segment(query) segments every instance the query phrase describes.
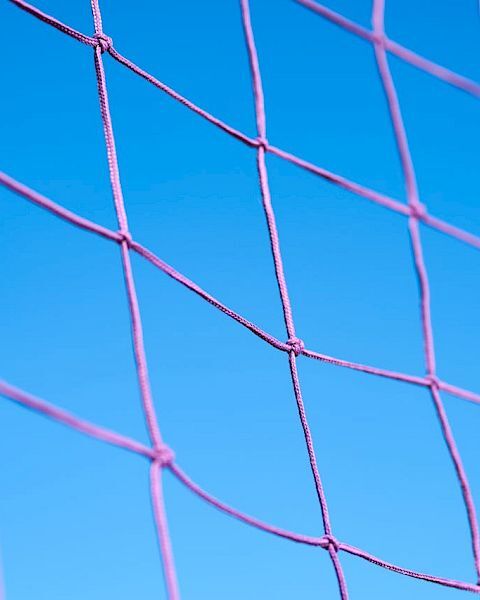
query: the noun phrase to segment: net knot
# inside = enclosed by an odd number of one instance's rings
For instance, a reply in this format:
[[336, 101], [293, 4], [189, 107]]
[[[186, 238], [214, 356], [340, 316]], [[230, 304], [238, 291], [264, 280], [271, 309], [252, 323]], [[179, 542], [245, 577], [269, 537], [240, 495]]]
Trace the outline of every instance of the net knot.
[[437, 390], [437, 391], [440, 390], [440, 382], [439, 378], [435, 375], [431, 374], [426, 377], [430, 388]]
[[113, 44], [112, 38], [102, 32], [100, 33], [96, 33], [92, 36], [95, 38], [96, 42], [96, 46], [100, 48], [102, 54], [105, 52], [107, 52], [112, 48]]
[[427, 214], [427, 210], [425, 205], [419, 202], [416, 203], [411, 205], [410, 208], [410, 216], [411, 216], [418, 219], [423, 219]]
[[129, 231], [119, 230], [117, 232], [119, 236], [119, 242], [122, 243], [126, 243], [128, 248], [132, 247], [133, 240], [131, 235]]
[[175, 455], [171, 448], [166, 445], [161, 445], [153, 449], [153, 460], [157, 463], [162, 467], [168, 466], [175, 460]]
[[263, 148], [264, 152], [268, 151], [269, 145], [268, 140], [264, 137], [259, 136], [257, 139], [257, 142], [258, 148]]
[[384, 47], [386, 43], [386, 37], [385, 33], [381, 32], [372, 32], [372, 38], [371, 38], [373, 43], [382, 47]]
[[325, 546], [326, 549], [332, 548], [336, 554], [338, 552], [340, 548], [340, 544], [339, 542], [333, 535], [329, 534], [325, 534], [322, 538], [322, 539], [326, 545]]
[[293, 351], [297, 357], [302, 354], [305, 348], [304, 342], [300, 338], [294, 337], [292, 337], [287, 340], [286, 345], [289, 347], [289, 351]]

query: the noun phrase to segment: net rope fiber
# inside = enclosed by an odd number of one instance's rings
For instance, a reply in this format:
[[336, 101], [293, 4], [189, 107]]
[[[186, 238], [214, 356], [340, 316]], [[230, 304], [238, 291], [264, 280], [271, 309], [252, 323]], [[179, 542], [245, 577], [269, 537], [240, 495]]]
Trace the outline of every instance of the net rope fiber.
[[[116, 50], [110, 37], [104, 33], [98, 0], [91, 0], [95, 34], [89, 37], [22, 0], [9, 1], [38, 19], [93, 49], [100, 110], [103, 125], [109, 172], [119, 230], [114, 231], [70, 211], [0, 171], [0, 183], [12, 191], [67, 222], [116, 243], [120, 248], [130, 316], [133, 348], [143, 410], [151, 442], [149, 446], [83, 419], [0, 380], [0, 394], [8, 399], [91, 437], [146, 457], [150, 465], [150, 493], [168, 600], [178, 600], [180, 596], [163, 498], [162, 475], [165, 468], [193, 493], [219, 510], [255, 528], [294, 542], [320, 547], [328, 552], [338, 583], [339, 595], [344, 600], [348, 598], [347, 584], [341, 561], [341, 553], [347, 553], [399, 574], [460, 590], [480, 594], [480, 541], [478, 523], [472, 494], [441, 397], [440, 391], [480, 404], [480, 394], [447, 382], [437, 376], [431, 318], [429, 282], [423, 255], [420, 228], [421, 223], [479, 249], [480, 238], [431, 215], [419, 200], [414, 169], [395, 86], [388, 64], [388, 52], [471, 95], [480, 96], [480, 85], [417, 54], [388, 38], [384, 30], [384, 0], [373, 0], [371, 31], [312, 0], [296, 0], [303, 6], [371, 44], [388, 106], [407, 192], [407, 204], [343, 177], [268, 143], [261, 75], [250, 16], [248, 0], [240, 0], [243, 29], [249, 60], [255, 108], [257, 135], [252, 137], [234, 128], [195, 104], [122, 55]], [[151, 392], [143, 338], [141, 317], [131, 262], [131, 251], [143, 258], [287, 356], [294, 394], [323, 521], [324, 534], [319, 537], [295, 533], [264, 522], [229, 506], [200, 487], [177, 464], [172, 450], [164, 442], [160, 432]], [[255, 150], [259, 183], [288, 341], [282, 342], [228, 307], [134, 239], [130, 233], [120, 179], [103, 62], [106, 54], [232, 137]], [[300, 356], [423, 387], [429, 390], [444, 438], [461, 490], [468, 520], [476, 584], [413, 571], [388, 562], [336, 538], [331, 525], [326, 498], [318, 468], [313, 441], [304, 405], [297, 365]], [[415, 272], [418, 280], [424, 348], [425, 375], [421, 376], [387, 370], [330, 356], [306, 348], [296, 332], [283, 264], [277, 227], [269, 189], [266, 156], [268, 152], [407, 218]]]

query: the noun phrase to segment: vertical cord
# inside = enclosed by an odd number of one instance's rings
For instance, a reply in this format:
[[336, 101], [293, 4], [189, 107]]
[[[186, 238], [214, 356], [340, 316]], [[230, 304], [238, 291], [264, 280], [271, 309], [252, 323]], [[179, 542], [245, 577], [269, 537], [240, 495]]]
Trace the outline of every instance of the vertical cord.
[[268, 144], [266, 134], [266, 118], [263, 89], [256, 47], [251, 20], [248, 0], [240, 0], [243, 26], [250, 66], [258, 137], [257, 164], [262, 201], [266, 218], [276, 278], [281, 300], [283, 314], [290, 346], [289, 357], [289, 364], [293, 388], [300, 420], [302, 427], [318, 499], [320, 504], [325, 535], [333, 541], [328, 546], [329, 552], [335, 571], [342, 600], [348, 600], [347, 587], [343, 571], [337, 554], [339, 549], [332, 532], [327, 503], [317, 464], [313, 441], [304, 405], [296, 362], [297, 357], [304, 351], [303, 343], [296, 335], [289, 295], [285, 276], [278, 231], [268, 181], [265, 154]]
[[426, 373], [430, 380], [431, 394], [444, 438], [454, 466], [461, 490], [467, 514], [471, 537], [471, 542], [478, 582], [480, 583], [480, 539], [477, 518], [472, 493], [439, 391], [439, 385], [436, 373], [435, 356], [430, 301], [430, 292], [428, 275], [423, 256], [423, 251], [419, 227], [419, 215], [426, 210], [419, 201], [414, 168], [398, 98], [385, 51], [384, 16], [385, 5], [384, 0], [374, 0], [372, 15], [372, 23], [375, 35], [373, 44], [379, 73], [387, 100], [406, 186], [408, 203], [411, 210], [408, 226], [416, 274], [419, 285], [421, 313]]
[[150, 480], [151, 498], [165, 575], [166, 584], [169, 600], [176, 600], [180, 598], [161, 487], [161, 471], [163, 466], [168, 463], [161, 458], [164, 447], [154, 407], [150, 384], [144, 343], [141, 317], [129, 252], [132, 241], [128, 226], [128, 221], [122, 191], [112, 123], [108, 100], [108, 95], [102, 57], [103, 52], [110, 48], [111, 40], [103, 32], [101, 15], [98, 0], [91, 0], [91, 5], [98, 44], [94, 47], [94, 56], [99, 100], [107, 154], [111, 185], [120, 233], [122, 234], [121, 248], [122, 264], [126, 286], [132, 329], [132, 336], [138, 380], [141, 393], [143, 407], [151, 442], [159, 457], [152, 462], [150, 472]]

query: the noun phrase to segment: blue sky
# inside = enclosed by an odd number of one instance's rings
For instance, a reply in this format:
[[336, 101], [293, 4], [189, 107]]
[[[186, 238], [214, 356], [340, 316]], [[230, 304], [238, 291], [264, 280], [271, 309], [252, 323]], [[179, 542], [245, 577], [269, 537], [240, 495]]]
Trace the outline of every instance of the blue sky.
[[[140, 259], [133, 256], [153, 391], [162, 431], [185, 471], [207, 490], [248, 513], [294, 531], [321, 536], [321, 521], [284, 356]], [[84, 437], [4, 400], [0, 401], [0, 541], [7, 600], [51, 600], [165, 598], [148, 494], [148, 469], [145, 460]], [[106, 57], [105, 63], [125, 199], [133, 236], [211, 293], [279, 339], [285, 338], [257, 181], [254, 151], [225, 135]], [[298, 365], [336, 537], [404, 567], [474, 582], [467, 523], [456, 480], [427, 391], [299, 358]], [[0, 188], [2, 256], [1, 377], [83, 417], [147, 442], [132, 358], [128, 315], [118, 247], [64, 223]], [[297, 330], [309, 348], [342, 358], [421, 375], [423, 366], [418, 294], [404, 219], [269, 155], [268, 167]], [[252, 0], [252, 17], [264, 82], [269, 142], [405, 202], [405, 192], [386, 106], [370, 46], [290, 1]], [[97, 101], [92, 51], [6, 3], [1, 6], [3, 71], [1, 169], [65, 206], [111, 228], [116, 228]], [[250, 135], [254, 135], [253, 99], [237, 1], [115, 3], [103, 1], [104, 26], [118, 50], [201, 106]], [[337, 598], [336, 585], [326, 552], [286, 542], [242, 525], [201, 502], [167, 474], [165, 480], [167, 507], [182, 596], [188, 599]], [[422, 199], [432, 213], [480, 235], [479, 101], [391, 57]], [[421, 227], [432, 290], [432, 308], [439, 375], [447, 381], [478, 391], [479, 283], [480, 257], [475, 249]], [[476, 2], [389, 0], [385, 13], [390, 37], [473, 79], [479, 79], [478, 11]], [[464, 593], [414, 581], [342, 554], [352, 599], [455, 599]], [[480, 504], [479, 407], [443, 394], [476, 501]], [[38, 0], [38, 6], [88, 34], [93, 30], [88, 1]], [[327, 5], [368, 26], [371, 7], [369, 1], [330, 0]]]

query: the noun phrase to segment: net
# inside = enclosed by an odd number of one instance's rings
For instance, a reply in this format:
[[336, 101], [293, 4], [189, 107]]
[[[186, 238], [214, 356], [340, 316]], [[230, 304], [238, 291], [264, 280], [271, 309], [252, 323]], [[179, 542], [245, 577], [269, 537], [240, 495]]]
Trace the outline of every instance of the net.
[[[376, 565], [402, 575], [461, 590], [480, 593], [480, 537], [472, 493], [441, 397], [441, 391], [480, 404], [480, 395], [443, 380], [437, 375], [430, 309], [429, 279], [423, 256], [420, 223], [480, 249], [480, 238], [430, 214], [419, 198], [413, 164], [394, 82], [388, 65], [388, 52], [473, 96], [480, 96], [480, 85], [415, 53], [390, 39], [384, 31], [384, 0], [373, 0], [372, 29], [367, 29], [312, 0], [297, 0], [301, 5], [373, 45], [378, 71], [388, 106], [407, 192], [407, 204], [334, 173], [268, 143], [261, 75], [251, 20], [248, 0], [240, 0], [243, 28], [249, 61], [255, 108], [257, 135], [252, 137], [234, 128], [190, 101], [118, 52], [109, 36], [104, 33], [98, 0], [91, 1], [95, 34], [85, 35], [22, 0], [10, 0], [18, 7], [63, 33], [93, 49], [95, 69], [111, 186], [119, 229], [114, 231], [72, 212], [0, 171], [0, 183], [34, 204], [77, 227], [116, 243], [120, 249], [131, 323], [132, 338], [139, 389], [150, 440], [149, 446], [111, 430], [98, 426], [0, 380], [0, 392], [4, 397], [89, 436], [148, 458], [150, 465], [150, 496], [169, 600], [180, 598], [162, 491], [162, 472], [167, 469], [192, 492], [217, 509], [257, 529], [302, 544], [320, 547], [328, 552], [338, 583], [339, 595], [344, 600], [348, 598], [347, 584], [341, 561], [342, 553], [354, 555]], [[142, 324], [131, 261], [132, 251], [253, 333], [274, 348], [286, 354], [296, 403], [323, 522], [324, 535], [317, 537], [292, 532], [259, 520], [228, 505], [210, 494], [189, 478], [176, 462], [173, 451], [166, 445], [161, 435], [152, 397], [143, 339]], [[287, 341], [282, 342], [224, 304], [174, 268], [132, 237], [123, 198], [103, 61], [106, 54], [210, 123], [255, 151], [260, 191], [269, 235], [275, 275], [282, 305]], [[303, 400], [297, 361], [300, 357], [316, 360], [425, 388], [429, 390], [463, 497], [470, 531], [470, 541], [477, 582], [459, 581], [415, 571], [392, 564], [336, 538], [330, 520], [327, 502], [317, 463], [312, 436]], [[297, 335], [283, 265], [278, 231], [269, 188], [266, 158], [268, 152], [402, 216], [407, 219], [415, 272], [418, 280], [424, 348], [425, 376], [387, 370], [330, 356], [307, 348]]]

